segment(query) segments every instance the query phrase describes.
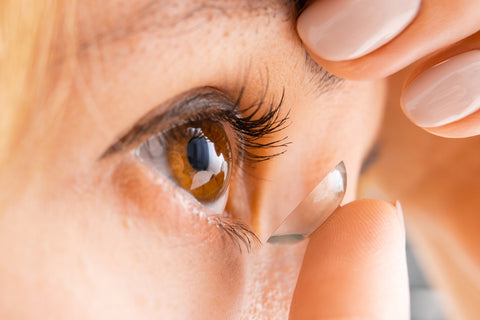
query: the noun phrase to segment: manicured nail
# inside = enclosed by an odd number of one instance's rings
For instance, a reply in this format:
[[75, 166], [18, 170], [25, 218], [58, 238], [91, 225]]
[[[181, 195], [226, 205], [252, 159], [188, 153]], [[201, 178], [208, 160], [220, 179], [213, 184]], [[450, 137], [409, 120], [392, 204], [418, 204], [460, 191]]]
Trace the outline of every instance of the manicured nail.
[[328, 60], [337, 61], [354, 59], [370, 53], [388, 42], [404, 30], [416, 16], [420, 6], [421, 0], [320, 0], [312, 4], [300, 15], [297, 25], [297, 29], [300, 37], [308, 48], [320, 57]]
[[480, 109], [480, 50], [474, 50], [453, 57], [421, 73], [405, 90], [402, 96], [402, 106], [405, 113], [414, 123], [421, 127], [429, 128], [442, 126], [462, 119]]

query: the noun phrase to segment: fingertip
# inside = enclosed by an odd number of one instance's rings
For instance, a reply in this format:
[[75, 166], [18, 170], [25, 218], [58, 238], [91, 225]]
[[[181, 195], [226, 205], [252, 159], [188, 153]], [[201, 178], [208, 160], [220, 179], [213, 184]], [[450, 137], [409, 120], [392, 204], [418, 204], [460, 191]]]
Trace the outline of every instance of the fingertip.
[[389, 319], [408, 319], [408, 279], [406, 265], [404, 230], [399, 209], [390, 203], [379, 200], [358, 200], [339, 208], [323, 226], [311, 237], [304, 260], [291, 307], [291, 319], [341, 318], [346, 317]]
[[360, 259], [369, 258], [371, 253], [385, 250], [389, 250], [389, 246], [404, 248], [405, 230], [403, 223], [403, 218], [399, 212], [399, 210], [394, 204], [378, 199], [361, 199], [350, 203], [339, 209], [337, 213], [339, 220], [342, 220], [339, 225], [343, 230], [357, 239], [356, 241], [362, 248], [351, 247], [349, 253], [353, 259]]
[[420, 66], [421, 72], [416, 71], [413, 79], [408, 80], [401, 97], [401, 107], [406, 116], [416, 125], [435, 135], [446, 137], [458, 138], [474, 136], [480, 134], [480, 90], [477, 85], [480, 81], [480, 50], [471, 50], [456, 55], [445, 60], [435, 62], [435, 58]]

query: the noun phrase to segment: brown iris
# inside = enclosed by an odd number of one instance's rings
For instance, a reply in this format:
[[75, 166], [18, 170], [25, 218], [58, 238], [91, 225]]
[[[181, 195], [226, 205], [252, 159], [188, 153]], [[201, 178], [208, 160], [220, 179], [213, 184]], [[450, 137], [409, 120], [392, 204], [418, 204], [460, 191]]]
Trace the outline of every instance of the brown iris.
[[198, 201], [205, 202], [213, 201], [227, 188], [230, 175], [231, 165], [231, 150], [229, 141], [223, 125], [219, 121], [205, 120], [192, 121], [182, 125], [174, 127], [166, 131], [164, 136], [166, 157], [169, 168], [178, 185], [194, 196]]

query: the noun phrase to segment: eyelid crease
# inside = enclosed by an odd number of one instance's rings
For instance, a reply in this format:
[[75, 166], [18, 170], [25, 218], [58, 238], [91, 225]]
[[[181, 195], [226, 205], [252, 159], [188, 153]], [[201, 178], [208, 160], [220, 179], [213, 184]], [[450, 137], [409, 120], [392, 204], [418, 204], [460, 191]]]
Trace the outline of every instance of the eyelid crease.
[[156, 133], [169, 128], [174, 124], [181, 124], [183, 115], [185, 119], [193, 112], [199, 113], [203, 110], [215, 108], [217, 112], [226, 111], [235, 112], [236, 108], [235, 103], [218, 90], [210, 86], [190, 91], [175, 97], [169, 100], [145, 115], [119, 139], [100, 156], [100, 160], [131, 147], [135, 145], [139, 145], [148, 139], [149, 136]]
[[[238, 98], [235, 102], [217, 89], [212, 87], [204, 87], [189, 91], [168, 101], [150, 112], [139, 120], [129, 131], [103, 153], [99, 160], [101, 160], [113, 154], [141, 144], [151, 136], [162, 131], [189, 121], [202, 120], [206, 114], [214, 120], [222, 121], [229, 124], [237, 135], [237, 149], [243, 151], [245, 160], [252, 162], [260, 162], [269, 160], [286, 152], [286, 148], [289, 144], [287, 136], [272, 140], [261, 139], [281, 131], [288, 126], [289, 112], [284, 115], [280, 112], [284, 102], [285, 93], [284, 89], [278, 102], [274, 98], [267, 103], [264, 93], [258, 102], [252, 104], [240, 112], [239, 108], [245, 87], [242, 87]], [[261, 155], [253, 150], [262, 151]], [[269, 153], [264, 150], [275, 150]]]
[[[283, 115], [280, 110], [284, 103], [285, 89], [279, 99], [266, 100], [266, 92], [261, 96], [259, 100], [240, 111], [238, 106], [242, 104], [242, 98], [245, 87], [243, 85], [238, 98], [235, 102], [218, 89], [211, 87], [205, 87], [189, 91], [173, 98], [162, 104], [142, 117], [131, 129], [106, 150], [100, 158], [100, 160], [120, 152], [136, 148], [153, 136], [188, 122], [205, 119], [205, 116], [227, 124], [238, 135], [236, 141], [231, 141], [237, 144], [237, 149], [243, 152], [242, 159], [251, 160], [255, 162], [268, 160], [286, 151], [279, 149], [288, 146], [287, 138], [259, 140], [271, 134], [278, 133], [286, 127], [289, 113]], [[255, 233], [247, 226], [226, 216], [209, 216], [209, 221], [221, 231], [222, 237], [230, 239], [237, 245], [241, 252], [243, 247], [248, 252], [261, 243]], [[252, 149], [274, 149], [276, 152], [265, 152], [261, 154], [254, 153]]]

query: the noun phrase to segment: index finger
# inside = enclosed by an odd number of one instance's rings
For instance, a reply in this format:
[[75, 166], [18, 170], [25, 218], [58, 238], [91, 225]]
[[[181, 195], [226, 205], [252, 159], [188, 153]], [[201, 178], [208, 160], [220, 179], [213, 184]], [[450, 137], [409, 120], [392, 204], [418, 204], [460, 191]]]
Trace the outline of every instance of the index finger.
[[291, 306], [290, 319], [409, 319], [409, 300], [404, 231], [401, 220], [395, 207], [388, 203], [378, 200], [358, 200], [338, 209], [310, 239], [304, 259]]

